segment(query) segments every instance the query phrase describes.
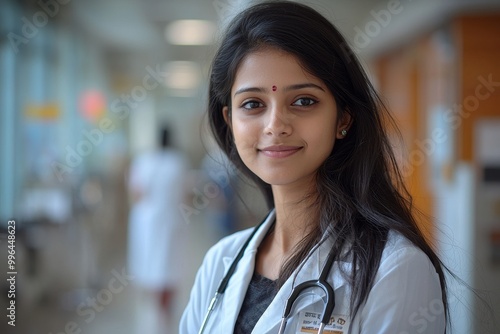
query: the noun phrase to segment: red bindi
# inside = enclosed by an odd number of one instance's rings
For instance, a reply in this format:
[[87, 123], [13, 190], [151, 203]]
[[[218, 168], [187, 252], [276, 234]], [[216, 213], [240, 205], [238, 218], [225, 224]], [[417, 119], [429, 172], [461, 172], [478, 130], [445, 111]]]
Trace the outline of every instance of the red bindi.
[[273, 91], [276, 91], [277, 89], [277, 87], [273, 85], [272, 88]]

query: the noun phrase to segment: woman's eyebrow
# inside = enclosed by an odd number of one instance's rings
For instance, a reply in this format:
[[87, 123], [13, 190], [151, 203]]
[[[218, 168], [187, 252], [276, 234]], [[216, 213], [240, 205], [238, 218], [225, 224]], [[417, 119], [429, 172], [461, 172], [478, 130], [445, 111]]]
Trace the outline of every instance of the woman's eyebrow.
[[236, 91], [234, 95], [235, 96], [242, 93], [249, 92], [260, 92], [258, 93], [266, 92], [267, 90], [267, 89], [259, 87], [245, 87]]
[[289, 91], [296, 90], [304, 88], [313, 88], [318, 89], [324, 92], [325, 91], [323, 88], [316, 84], [312, 83], [304, 83], [300, 84], [297, 84], [285, 87], [285, 91]]
[[[321, 87], [320, 86], [313, 83], [302, 83], [300, 84], [296, 84], [288, 86], [285, 87], [284, 90], [287, 91], [297, 90], [305, 88], [311, 88], [318, 89], [324, 92], [325, 90]], [[269, 91], [268, 89], [260, 87], [246, 87], [239, 89], [235, 92], [234, 96], [235, 96], [242, 93], [248, 92], [252, 92], [265, 93]]]

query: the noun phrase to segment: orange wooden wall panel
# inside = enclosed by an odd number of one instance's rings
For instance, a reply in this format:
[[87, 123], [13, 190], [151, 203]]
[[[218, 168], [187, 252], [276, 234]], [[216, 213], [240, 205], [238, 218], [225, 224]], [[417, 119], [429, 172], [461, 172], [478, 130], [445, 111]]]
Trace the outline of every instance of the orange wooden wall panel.
[[[397, 121], [404, 139], [404, 149], [407, 153], [406, 158], [418, 149], [416, 142], [427, 139], [431, 130], [428, 126], [433, 108], [438, 106], [457, 111], [461, 107], [460, 125], [454, 128], [456, 139], [451, 145], [455, 158], [451, 164], [458, 160], [473, 161], [473, 132], [475, 124], [480, 118], [500, 117], [500, 13], [494, 14], [486, 14], [464, 15], [454, 19], [442, 27], [442, 32], [454, 31], [454, 56], [448, 58], [434, 39], [434, 35], [422, 36], [413, 43], [379, 57], [374, 63], [375, 73], [379, 83], [378, 88]], [[432, 216], [434, 205], [433, 193], [429, 185], [432, 181], [429, 157], [421, 164], [414, 164], [412, 172], [406, 178], [407, 185], [417, 208]], [[432, 226], [426, 224], [423, 228], [432, 234]], [[493, 81], [489, 88], [484, 87], [484, 82]], [[478, 91], [483, 97], [486, 93], [488, 98], [478, 98]]]
[[[403, 152], [399, 157], [406, 184], [414, 202], [415, 207], [431, 216], [433, 212], [433, 204], [432, 193], [428, 190], [428, 185], [424, 180], [428, 179], [428, 172], [425, 161], [421, 163], [412, 160], [413, 154], [419, 149], [416, 144], [416, 140], [424, 140], [426, 135], [425, 127], [427, 120], [425, 113], [423, 113], [419, 95], [419, 87], [421, 78], [419, 72], [419, 51], [418, 47], [406, 49], [401, 49], [384, 56], [377, 61], [376, 72], [378, 76], [379, 90], [391, 113], [396, 120], [404, 143], [394, 142], [395, 147], [403, 145], [401, 149]], [[433, 228], [426, 219], [419, 222], [427, 237], [431, 236]], [[394, 136], [393, 132], [388, 134]]]
[[[467, 15], [456, 19], [455, 23], [457, 27], [457, 37], [461, 59], [460, 69], [461, 75], [459, 94], [459, 103], [463, 105], [463, 117], [461, 125], [458, 129], [459, 147], [459, 160], [472, 161], [474, 157], [473, 151], [474, 147], [474, 125], [480, 118], [500, 117], [500, 13], [495, 14], [485, 14]], [[493, 82], [488, 92], [479, 86], [484, 86], [482, 79]], [[478, 98], [478, 89], [481, 94], [490, 94], [486, 99]]]

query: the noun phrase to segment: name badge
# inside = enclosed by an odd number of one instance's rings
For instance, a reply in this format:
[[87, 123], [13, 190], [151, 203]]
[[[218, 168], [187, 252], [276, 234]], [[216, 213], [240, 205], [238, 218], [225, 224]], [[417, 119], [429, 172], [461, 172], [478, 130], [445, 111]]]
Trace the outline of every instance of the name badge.
[[[320, 313], [305, 311], [301, 311], [299, 314], [299, 320], [297, 326], [296, 334], [309, 334], [313, 333], [315, 334], [318, 332], [321, 322], [321, 318], [322, 314]], [[323, 334], [346, 334], [348, 330], [350, 324], [350, 320], [347, 316], [343, 315], [337, 315], [333, 314], [329, 322], [324, 329]]]

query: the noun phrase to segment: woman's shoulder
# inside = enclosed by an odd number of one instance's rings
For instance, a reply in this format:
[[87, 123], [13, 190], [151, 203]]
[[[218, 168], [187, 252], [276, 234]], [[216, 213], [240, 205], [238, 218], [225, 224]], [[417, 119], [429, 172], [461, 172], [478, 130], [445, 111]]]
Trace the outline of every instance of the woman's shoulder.
[[[204, 263], [204, 267], [211, 267], [219, 265], [225, 266], [232, 261], [248, 240], [249, 244], [245, 248], [248, 252], [255, 250], [259, 239], [273, 221], [274, 217], [274, 211], [271, 211], [261, 223], [257, 226], [244, 229], [227, 236], [218, 241], [215, 245], [210, 248], [205, 257]], [[254, 240], [250, 241], [249, 239], [251, 235]]]
[[[442, 292], [439, 277], [434, 266], [426, 253], [400, 233], [391, 231], [382, 255], [381, 261], [370, 291], [365, 303], [360, 309], [358, 326], [363, 326], [372, 333], [400, 333], [406, 332], [444, 333], [445, 324], [444, 307], [442, 301]], [[423, 320], [421, 310], [431, 310], [432, 319]]]
[[413, 271], [424, 270], [434, 272], [436, 271], [430, 259], [425, 252], [400, 233], [396, 231], [390, 231], [388, 234], [388, 238], [380, 262], [380, 268], [388, 270], [390, 268], [411, 266]]
[[247, 229], [242, 231], [232, 234], [223, 238], [210, 248], [205, 255], [203, 262], [198, 271], [197, 278], [197, 282], [201, 284], [202, 281], [208, 288], [212, 288], [214, 292], [218, 283], [219, 283], [230, 264], [236, 256], [243, 245], [245, 240], [251, 233], [252, 229]]
[[227, 256], [234, 257], [241, 248], [246, 240], [251, 234], [254, 228], [255, 227], [251, 227], [234, 233], [225, 237], [224, 237], [211, 247], [207, 253], [207, 257], [218, 257]]

